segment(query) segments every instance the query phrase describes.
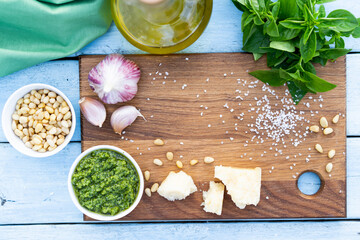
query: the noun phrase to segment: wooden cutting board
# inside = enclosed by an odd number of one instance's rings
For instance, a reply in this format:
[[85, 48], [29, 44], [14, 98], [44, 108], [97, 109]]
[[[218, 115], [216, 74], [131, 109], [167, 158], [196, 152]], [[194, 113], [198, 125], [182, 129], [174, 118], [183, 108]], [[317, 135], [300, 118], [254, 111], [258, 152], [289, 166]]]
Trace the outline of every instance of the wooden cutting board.
[[[199, 190], [182, 201], [170, 202], [154, 192], [150, 199], [144, 194], [140, 203], [132, 213], [120, 220], [122, 221], [241, 219], [298, 218], [323, 218], [346, 217], [346, 160], [345, 156], [346, 130], [345, 126], [346, 90], [345, 57], [341, 58], [325, 67], [317, 66], [318, 75], [339, 86], [330, 92], [314, 95], [308, 94], [296, 108], [290, 100], [290, 94], [285, 93], [286, 87], [271, 88], [251, 77], [247, 72], [259, 69], [266, 69], [265, 58], [254, 63], [252, 55], [243, 53], [212, 53], [210, 54], [177, 54], [165, 56], [153, 55], [127, 55], [126, 57], [136, 62], [142, 70], [138, 93], [134, 99], [127, 103], [140, 109], [147, 121], [139, 118], [129, 127], [123, 137], [114, 133], [109, 122], [111, 114], [115, 109], [125, 104], [106, 105], [108, 115], [103, 128], [94, 127], [81, 116], [82, 138], [82, 149], [85, 150], [95, 145], [108, 144], [122, 148], [134, 157], [143, 171], [147, 170], [151, 172], [150, 182], [145, 182], [145, 187], [150, 187], [156, 182], [160, 184], [170, 171], [179, 171], [174, 162], [181, 160], [184, 165], [182, 170], [192, 176]], [[222, 216], [204, 212], [201, 206], [202, 200], [202, 191], [208, 191], [208, 182], [214, 180], [214, 169], [216, 165], [239, 167], [262, 167], [261, 200], [257, 206], [248, 206], [242, 210], [238, 209], [232, 201], [229, 195], [225, 194]], [[87, 80], [88, 72], [105, 56], [81, 56], [80, 61], [80, 96], [98, 98], [90, 88]], [[297, 179], [305, 171], [312, 171], [320, 175], [321, 185], [319, 192], [311, 196], [302, 194], [297, 187]], [[306, 127], [315, 124], [319, 125], [320, 116], [326, 116], [335, 133], [326, 136], [321, 133], [306, 133]], [[262, 127], [256, 124], [263, 116], [275, 122], [280, 121], [276, 129], [259, 130], [258, 134], [252, 131]], [[216, 158], [213, 164], [205, 164], [202, 159], [207, 155]], [[163, 146], [155, 146], [152, 141], [157, 138], [161, 138], [167, 143]], [[336, 155], [331, 161], [326, 157], [329, 149], [336, 149]], [[314, 150], [315, 143], [320, 143], [324, 149], [323, 155]], [[333, 170], [330, 175], [324, 170], [328, 162], [333, 162]], [[167, 161], [165, 155], [167, 151], [174, 152], [174, 161]], [[165, 164], [160, 167], [153, 164], [153, 158], [160, 158]], [[336, 124], [331, 123], [332, 116], [341, 113], [340, 121]], [[272, 139], [276, 134], [284, 133], [278, 143]], [[191, 159], [198, 159], [199, 163], [193, 167], [188, 164]], [[92, 220], [85, 215], [84, 220]]]

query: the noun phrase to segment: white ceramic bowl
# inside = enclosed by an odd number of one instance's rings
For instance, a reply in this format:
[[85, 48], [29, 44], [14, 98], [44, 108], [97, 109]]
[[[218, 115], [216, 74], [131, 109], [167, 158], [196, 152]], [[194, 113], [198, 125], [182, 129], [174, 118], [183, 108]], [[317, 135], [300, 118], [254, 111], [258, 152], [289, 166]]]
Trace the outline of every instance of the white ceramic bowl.
[[[15, 91], [8, 99], [4, 106], [2, 114], [2, 127], [6, 137], [9, 142], [15, 149], [24, 154], [28, 156], [35, 157], [48, 157], [53, 155], [57, 153], [63, 149], [70, 141], [74, 133], [76, 125], [76, 117], [74, 109], [69, 99], [61, 91], [54, 87], [46, 84], [38, 83], [27, 85]], [[72, 125], [69, 133], [66, 137], [64, 142], [52, 151], [41, 153], [38, 152], [26, 147], [23, 142], [13, 131], [11, 126], [12, 122], [12, 115], [15, 110], [16, 105], [18, 100], [28, 93], [33, 89], [37, 90], [44, 89], [48, 89], [55, 92], [59, 95], [66, 101], [69, 106], [70, 110], [72, 114]]]
[[[144, 189], [144, 180], [142, 172], [139, 166], [132, 156], [123, 150], [119, 148], [113, 146], [107, 145], [100, 145], [89, 148], [78, 156], [72, 165], [68, 177], [68, 190], [71, 198], [76, 207], [83, 213], [89, 217], [98, 220], [107, 221], [111, 221], [122, 218], [132, 212], [139, 203], [142, 197]], [[71, 181], [72, 176], [76, 167], [80, 161], [82, 159], [91, 152], [100, 149], [112, 150], [121, 154], [122, 154], [130, 160], [135, 167], [139, 177], [140, 182], [139, 191], [137, 196], [133, 204], [127, 209], [113, 216], [108, 216], [92, 212], [88, 210], [81, 206], [75, 194]]]

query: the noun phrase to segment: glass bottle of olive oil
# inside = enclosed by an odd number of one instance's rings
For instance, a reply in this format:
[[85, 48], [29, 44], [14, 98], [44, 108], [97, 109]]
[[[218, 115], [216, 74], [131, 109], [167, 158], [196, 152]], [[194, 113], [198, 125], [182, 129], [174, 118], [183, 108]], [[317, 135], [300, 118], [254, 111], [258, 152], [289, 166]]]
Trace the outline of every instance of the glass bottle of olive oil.
[[151, 53], [164, 54], [178, 51], [192, 44], [201, 34], [209, 21], [212, 9], [212, 0], [112, 0], [112, 6], [114, 21], [118, 28], [127, 40], [138, 48]]

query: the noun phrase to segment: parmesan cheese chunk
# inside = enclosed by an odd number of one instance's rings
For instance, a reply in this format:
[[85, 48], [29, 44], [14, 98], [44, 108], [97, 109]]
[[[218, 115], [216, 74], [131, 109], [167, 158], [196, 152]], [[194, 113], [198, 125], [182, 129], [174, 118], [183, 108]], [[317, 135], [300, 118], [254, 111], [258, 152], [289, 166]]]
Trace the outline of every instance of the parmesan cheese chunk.
[[211, 180], [209, 189], [206, 193], [206, 191], [203, 192], [203, 198], [204, 202], [200, 205], [204, 206], [204, 211], [207, 212], [214, 213], [221, 216], [223, 203], [224, 193], [224, 185], [221, 183], [216, 183], [212, 181]]
[[261, 176], [261, 168], [257, 167], [253, 169], [243, 168], [234, 168], [230, 167], [216, 166], [215, 169], [215, 178], [219, 179], [223, 182], [226, 187], [227, 191], [231, 198], [238, 208], [243, 209], [248, 205], [257, 205], [260, 200]]
[[185, 199], [188, 196], [192, 193], [197, 191], [197, 188], [193, 181], [192, 177], [186, 174], [185, 172], [181, 171], [177, 173], [171, 171], [164, 181], [161, 184], [157, 191], [160, 195], [170, 201], [179, 200]]

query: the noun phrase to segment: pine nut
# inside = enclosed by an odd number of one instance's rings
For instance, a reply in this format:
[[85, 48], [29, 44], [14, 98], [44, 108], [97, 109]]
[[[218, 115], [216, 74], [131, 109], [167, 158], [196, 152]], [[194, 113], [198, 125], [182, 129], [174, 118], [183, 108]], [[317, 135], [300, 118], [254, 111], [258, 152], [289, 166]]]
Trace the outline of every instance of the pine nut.
[[17, 124], [15, 120], [13, 120], [12, 123], [12, 130], [15, 131], [13, 130], [17, 129]]
[[335, 149], [330, 149], [332, 150], [329, 150], [328, 154], [328, 158], [332, 159], [335, 155], [336, 153]]
[[151, 192], [156, 192], [158, 189], [159, 188], [159, 184], [158, 183], [154, 183], [151, 188]]
[[155, 165], [162, 166], [163, 164], [163, 162], [159, 159], [154, 159], [153, 162]]
[[333, 131], [333, 129], [329, 127], [327, 129], [326, 127], [323, 131], [324, 134], [327, 135], [332, 133]]
[[68, 112], [64, 115], [63, 119], [65, 120], [69, 120], [71, 117], [71, 112]]
[[20, 117], [18, 114], [13, 114], [12, 117], [13, 120], [18, 121]]
[[55, 98], [57, 94], [54, 92], [49, 92], [48, 95], [50, 98]]
[[32, 148], [34, 146], [29, 142], [25, 142], [25, 146], [29, 148]]
[[14, 133], [18, 136], [21, 137], [23, 137], [23, 132], [18, 129], [15, 129]]
[[198, 160], [194, 159], [190, 161], [190, 165], [192, 165], [192, 166], [197, 164], [198, 162]]
[[145, 194], [149, 197], [151, 197], [151, 192], [150, 188], [146, 188], [145, 190]]
[[50, 129], [48, 133], [48, 134], [53, 135], [56, 133], [56, 127], [54, 127]]
[[60, 104], [64, 101], [62, 97], [61, 96], [57, 96], [56, 99]]
[[329, 163], [327, 164], [325, 170], [326, 168], [326, 172], [330, 173], [331, 172], [333, 168], [333, 164], [331, 163]]
[[155, 139], [154, 142], [155, 145], [160, 146], [164, 145], [164, 141], [161, 139]]
[[311, 126], [309, 129], [311, 130], [309, 131], [315, 132], [317, 132], [315, 133], [319, 132], [319, 126], [315, 125]]
[[339, 115], [335, 115], [332, 120], [332, 121], [334, 124], [338, 123], [339, 119]]
[[59, 113], [56, 118], [57, 121], [61, 121], [63, 118], [63, 114], [61, 113]]
[[210, 163], [214, 162], [214, 158], [210, 157], [205, 157], [204, 160], [205, 163]]
[[171, 152], [167, 152], [166, 154], [166, 158], [169, 160], [173, 160], [174, 154]]
[[323, 153], [323, 149], [321, 145], [320, 144], [316, 144], [315, 147], [315, 148], [319, 153]]
[[33, 146], [32, 150], [37, 151], [42, 148], [42, 145], [37, 145]]
[[148, 181], [149, 181], [150, 177], [150, 172], [149, 171], [145, 171], [144, 174], [145, 180]]
[[52, 150], [56, 149], [57, 145], [54, 145], [54, 147], [50, 147], [49, 145], [48, 150], [49, 151], [54, 151]]
[[176, 160], [176, 166], [179, 168], [183, 168], [183, 163], [182, 162], [178, 160], [177, 162]]
[[52, 107], [46, 106], [45, 105], [45, 110], [50, 114], [54, 113], [54, 109]]
[[35, 126], [35, 133], [38, 133], [43, 129], [43, 125], [39, 123]]
[[69, 107], [65, 107], [63, 108], [59, 111], [63, 114], [67, 114], [65, 113], [69, 112], [70, 108], [69, 110]]
[[325, 117], [321, 117], [320, 120], [320, 124], [323, 128], [327, 128], [328, 126], [328, 122], [326, 118]]
[[59, 138], [56, 142], [56, 143], [58, 146], [62, 144], [65, 140], [65, 138]]

